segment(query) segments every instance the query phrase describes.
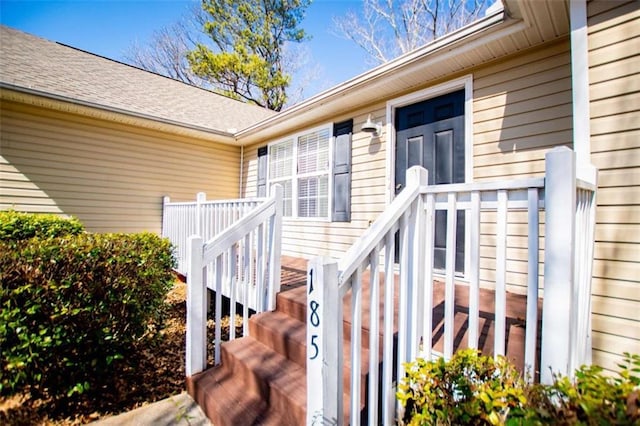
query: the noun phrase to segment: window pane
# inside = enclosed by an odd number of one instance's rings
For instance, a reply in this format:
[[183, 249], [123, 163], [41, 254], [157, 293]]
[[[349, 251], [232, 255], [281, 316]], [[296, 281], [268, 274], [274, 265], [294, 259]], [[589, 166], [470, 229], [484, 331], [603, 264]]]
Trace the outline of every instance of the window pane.
[[298, 213], [299, 217], [326, 217], [328, 214], [328, 175], [311, 177], [298, 179]]
[[274, 179], [292, 176], [293, 148], [293, 140], [289, 140], [277, 144], [269, 145], [269, 178]]
[[298, 138], [298, 173], [302, 174], [325, 171], [329, 170], [329, 145], [330, 137], [329, 129], [324, 129], [303, 135]]

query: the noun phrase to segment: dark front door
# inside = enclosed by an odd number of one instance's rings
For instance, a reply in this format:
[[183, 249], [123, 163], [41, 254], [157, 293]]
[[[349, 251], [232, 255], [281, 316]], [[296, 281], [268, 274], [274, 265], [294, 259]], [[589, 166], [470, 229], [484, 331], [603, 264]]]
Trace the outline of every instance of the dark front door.
[[[460, 183], [465, 181], [464, 103], [464, 90], [455, 92], [397, 109], [395, 121], [396, 134], [395, 181], [397, 194], [404, 188], [406, 181], [406, 170], [411, 166], [420, 165], [428, 170], [429, 185], [437, 184]], [[443, 270], [445, 266], [447, 216], [445, 211], [436, 211], [434, 267]], [[464, 211], [459, 210], [457, 215], [455, 272], [464, 273], [464, 232], [465, 220]]]

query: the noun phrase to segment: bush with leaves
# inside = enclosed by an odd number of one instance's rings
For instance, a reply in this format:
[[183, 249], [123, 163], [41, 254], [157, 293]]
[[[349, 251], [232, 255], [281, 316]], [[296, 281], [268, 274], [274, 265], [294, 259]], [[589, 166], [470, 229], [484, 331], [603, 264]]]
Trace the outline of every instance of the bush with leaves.
[[74, 218], [66, 218], [51, 214], [34, 214], [18, 212], [10, 210], [8, 211], [0, 211], [0, 241], [12, 242], [16, 242], [29, 239], [34, 237], [47, 238], [61, 237], [67, 235], [77, 235], [83, 232], [84, 228], [80, 221]]
[[556, 375], [552, 385], [529, 384], [522, 379], [520, 373], [503, 356], [496, 359], [479, 355], [476, 350], [469, 349], [457, 352], [448, 362], [442, 358], [428, 362], [422, 359], [406, 364], [406, 375], [399, 385], [397, 396], [404, 409], [404, 416], [399, 423], [411, 425], [545, 425], [640, 425], [640, 356], [626, 353], [617, 376], [607, 375], [599, 366], [583, 366], [575, 372], [574, 379]]
[[[20, 241], [0, 240], [0, 394], [10, 394], [28, 388], [31, 392], [59, 395], [85, 391], [107, 374], [112, 361], [124, 357], [133, 344], [161, 322], [165, 295], [173, 284], [172, 268], [174, 264], [170, 243], [153, 234], [95, 234], [70, 232], [63, 236], [51, 238], [36, 237]], [[46, 230], [40, 235], [51, 235]], [[16, 230], [15, 235], [25, 234]]]
[[406, 365], [406, 376], [400, 384], [397, 396], [404, 408], [404, 423], [411, 425], [433, 424], [442, 425], [473, 424], [503, 424], [507, 417], [515, 419], [525, 419], [532, 414], [527, 410], [525, 393], [526, 385], [519, 372], [503, 357], [493, 358], [480, 355], [477, 351], [469, 349], [457, 352], [448, 362], [443, 358], [430, 362], [420, 359]]
[[532, 400], [541, 418], [550, 420], [550, 423], [565, 425], [640, 425], [640, 355], [624, 353], [624, 362], [617, 366], [621, 369], [614, 375], [606, 374], [602, 368], [596, 365], [588, 366], [583, 366], [575, 372], [573, 380], [565, 376], [555, 375], [553, 384], [549, 386], [537, 386], [532, 394]]

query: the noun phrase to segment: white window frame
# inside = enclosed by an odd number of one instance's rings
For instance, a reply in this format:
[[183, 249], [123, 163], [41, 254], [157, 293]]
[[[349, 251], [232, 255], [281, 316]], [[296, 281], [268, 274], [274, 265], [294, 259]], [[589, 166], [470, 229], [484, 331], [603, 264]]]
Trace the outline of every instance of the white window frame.
[[[293, 134], [290, 134], [277, 140], [268, 143], [268, 152], [270, 156], [272, 146], [291, 140], [293, 141], [292, 170], [291, 176], [292, 182], [292, 216], [283, 216], [286, 220], [322, 222], [331, 222], [333, 203], [333, 154], [335, 138], [333, 134], [333, 123], [329, 122], [312, 128], [306, 128]], [[313, 132], [317, 132], [327, 130], [329, 137], [329, 149], [328, 151], [329, 161], [327, 173], [328, 194], [327, 207], [327, 215], [315, 217], [299, 217], [298, 210], [298, 179], [307, 177], [320, 176], [324, 175], [324, 173], [315, 172], [298, 174], [297, 170], [298, 152], [298, 138]], [[267, 161], [267, 189], [272, 183], [270, 161], [270, 157]], [[276, 179], [276, 182], [283, 179]]]
[[[469, 74], [440, 84], [387, 101], [386, 106], [386, 138], [388, 149], [386, 168], [386, 192], [387, 206], [395, 196], [395, 162], [396, 142], [395, 113], [396, 109], [424, 101], [462, 89], [465, 91], [464, 113], [465, 141], [465, 183], [473, 183], [473, 75]], [[467, 281], [470, 267], [469, 249], [465, 253], [465, 274], [461, 277], [455, 277]], [[465, 226], [465, 247], [470, 247], [470, 227]], [[466, 215], [466, 223], [470, 223], [469, 211]]]

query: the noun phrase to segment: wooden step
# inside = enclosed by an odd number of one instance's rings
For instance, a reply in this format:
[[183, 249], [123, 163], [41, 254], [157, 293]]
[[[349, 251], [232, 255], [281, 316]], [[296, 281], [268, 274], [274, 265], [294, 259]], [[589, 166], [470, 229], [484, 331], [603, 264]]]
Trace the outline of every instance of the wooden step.
[[304, 369], [251, 337], [245, 337], [222, 344], [221, 361], [227, 370], [231, 372], [237, 384], [247, 392], [257, 394], [267, 403], [270, 411], [277, 411], [281, 416], [281, 425], [297, 425], [305, 423], [306, 409], [306, 373]]
[[307, 299], [306, 286], [302, 286], [278, 293], [276, 297], [276, 310], [289, 316], [301, 322], [306, 323], [306, 307]]
[[[306, 370], [306, 325], [281, 312], [276, 311], [262, 313], [253, 316], [249, 323], [250, 336], [258, 341]], [[347, 335], [343, 347], [343, 386], [345, 393], [349, 393], [351, 366], [350, 342]], [[365, 390], [364, 385], [367, 379], [369, 355], [369, 350], [363, 345], [360, 351], [360, 355], [362, 360], [360, 373], [363, 386], [361, 393], [363, 396]]]
[[259, 419], [265, 416], [268, 410], [267, 402], [257, 394], [248, 391], [242, 386], [238, 386], [238, 382], [224, 364], [220, 365], [188, 378], [187, 379], [187, 391], [202, 409], [205, 414], [215, 426], [238, 425], [252, 425], [258, 423]]
[[249, 322], [249, 332], [250, 336], [298, 365], [302, 368], [306, 368], [306, 324], [280, 311], [274, 311], [272, 312], [266, 312], [252, 316]]

